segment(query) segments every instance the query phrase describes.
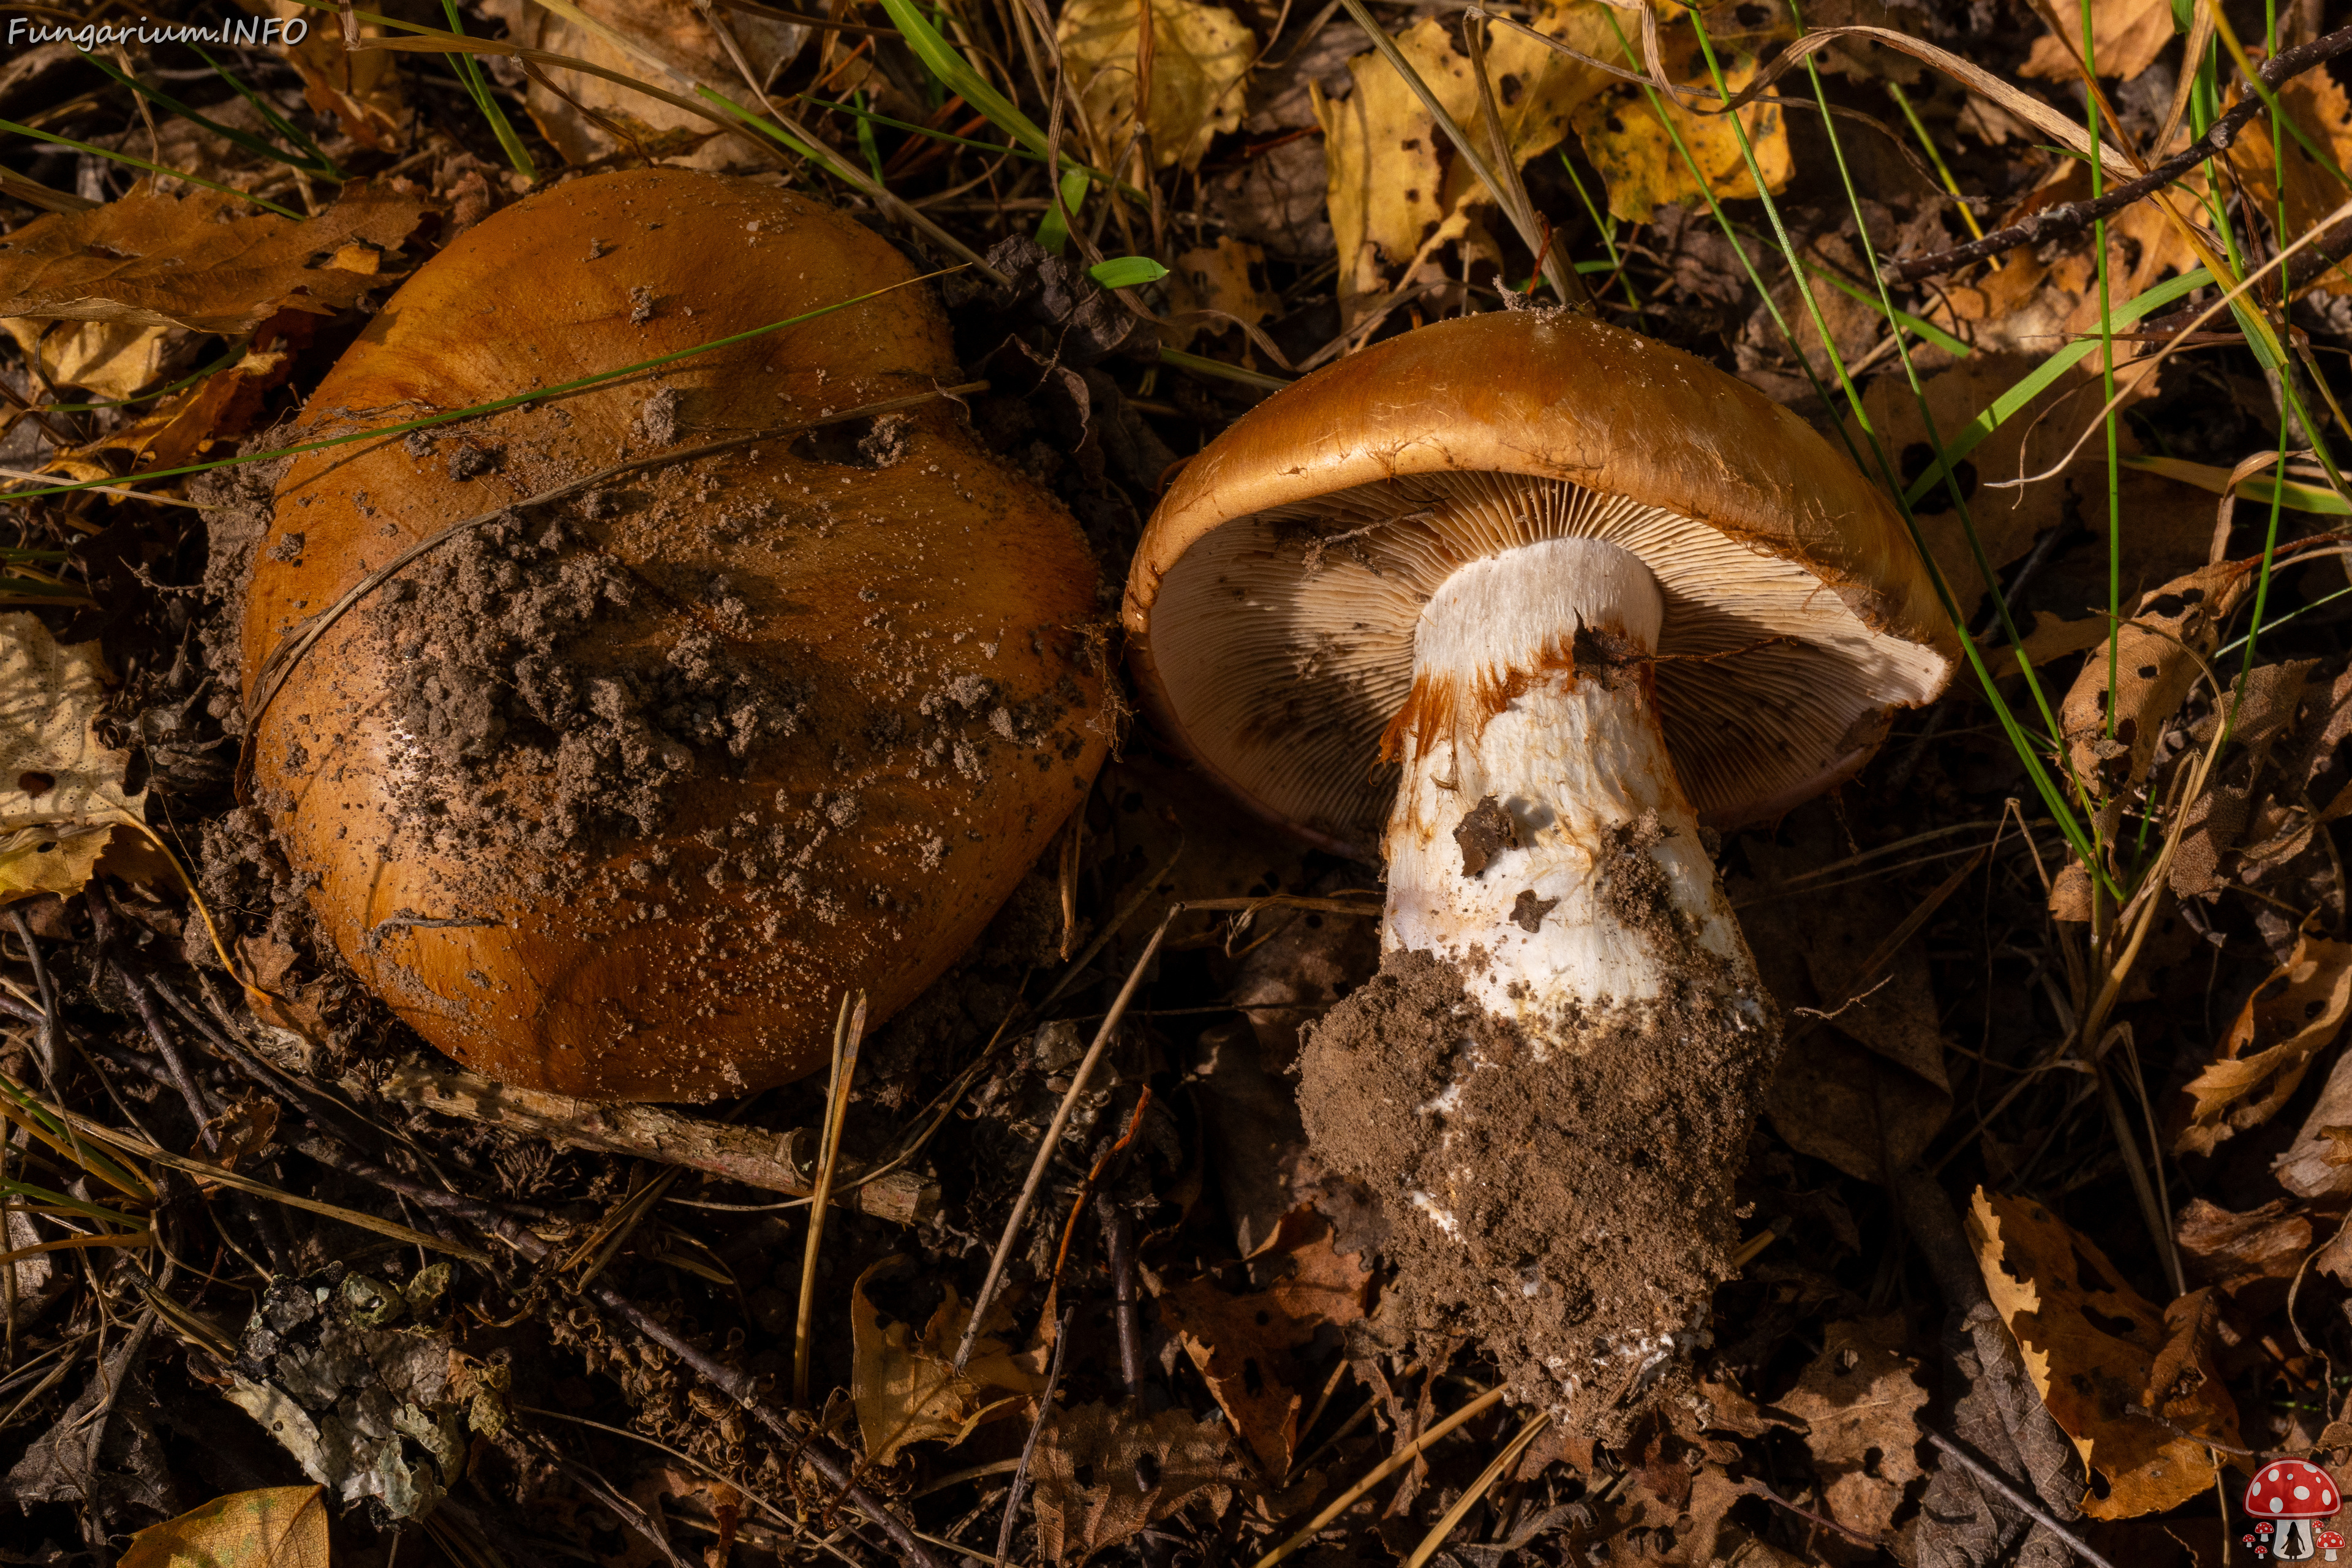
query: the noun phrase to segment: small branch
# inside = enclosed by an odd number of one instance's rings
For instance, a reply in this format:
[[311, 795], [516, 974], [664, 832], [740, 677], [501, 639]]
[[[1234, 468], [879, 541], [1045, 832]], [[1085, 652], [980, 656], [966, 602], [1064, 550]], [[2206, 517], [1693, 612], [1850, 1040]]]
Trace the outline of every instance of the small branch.
[[1751, 1478], [1737, 1482], [1738, 1489], [1760, 1498], [1821, 1528], [1832, 1532], [1861, 1547], [1875, 1550], [1885, 1550], [1885, 1542], [1882, 1537], [1856, 1531], [1825, 1515], [1815, 1512], [1782, 1497], [1763, 1482]]
[[58, 1071], [58, 1001], [55, 987], [21, 902], [8, 906], [9, 919], [25, 948], [39, 1001], [39, 1013], [36, 1025], [36, 1047], [44, 1071], [54, 1078]]
[[1003, 1278], [1005, 1268], [1075, 1107], [1118, 1029], [1122, 1017], [1173, 921], [1188, 906], [1174, 902], [1145, 945], [1088, 1049], [1075, 1070], [1071, 1083], [1043, 1137], [1025, 1180], [997, 1245], [951, 1365], [960, 1373], [967, 1362]]
[[99, 949], [125, 988], [142, 1024], [194, 1121], [205, 1148], [217, 1152], [219, 1137], [211, 1125], [212, 1112], [178, 1046], [167, 1028], [159, 1005], [128, 960], [115, 932], [112, 916], [102, 890], [95, 884], [85, 889], [86, 903], [92, 915]]
[[[1947, 250], [1892, 263], [1883, 270], [1889, 282], [1913, 282], [2027, 245], [2074, 234], [2180, 178], [2198, 165], [2228, 150], [2241, 129], [2266, 109], [2262, 95], [2249, 95], [2224, 113], [2194, 144], [2154, 167], [2146, 175], [2118, 186], [2096, 200], [2072, 203], [2042, 211], [1968, 244]], [[2352, 49], [2352, 26], [2347, 26], [2281, 54], [2257, 68], [2263, 84], [2273, 89]]]
[[1053, 1401], [1077, 1310], [1075, 1302], [1065, 1308], [1061, 1317], [1045, 1385], [1038, 1396], [1037, 1410], [1015, 1468], [1002, 1521], [994, 1559], [995, 1568], [1006, 1568], [1019, 1507], [1028, 1482], [1030, 1468], [1044, 1428], [1053, 1410]]
[[[446, 1072], [405, 1063], [372, 1089], [387, 1099], [454, 1118], [511, 1129], [564, 1146], [639, 1158], [697, 1170], [763, 1190], [809, 1197], [814, 1190], [820, 1134], [808, 1127], [778, 1132], [695, 1118], [653, 1105], [596, 1102], [515, 1087], [465, 1071]], [[940, 1190], [919, 1170], [891, 1171], [858, 1186], [866, 1166], [844, 1156], [836, 1173], [834, 1201], [901, 1226], [919, 1224], [938, 1211]]]
[[2084, 1542], [2082, 1538], [1998, 1472], [1950, 1439], [1923, 1424], [1918, 1428], [1924, 1439], [1962, 1466], [1983, 1484], [2063, 1541], [2077, 1556], [2095, 1568], [2116, 1568], [2113, 1563]]
[[1104, 1230], [1108, 1264], [1111, 1272], [1122, 1380], [1129, 1400], [1140, 1399], [1143, 1390], [1144, 1364], [1139, 1303], [1137, 1296], [1132, 1222], [1127, 1213], [1108, 1193], [1098, 1193], [1094, 1202]]

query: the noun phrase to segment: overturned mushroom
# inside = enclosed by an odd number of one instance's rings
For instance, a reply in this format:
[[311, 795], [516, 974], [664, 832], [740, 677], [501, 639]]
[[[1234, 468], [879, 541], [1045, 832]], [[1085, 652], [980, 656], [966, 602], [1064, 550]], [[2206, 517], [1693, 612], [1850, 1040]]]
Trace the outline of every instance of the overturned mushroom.
[[[253, 782], [323, 930], [357, 974], [430, 1042], [496, 1079], [596, 1100], [703, 1099], [786, 1080], [823, 1065], [844, 991], [865, 989], [878, 1022], [931, 981], [970, 943], [1082, 796], [1108, 741], [1099, 672], [1087, 650], [1097, 573], [1069, 514], [977, 442], [942, 389], [959, 379], [946, 320], [924, 291], [907, 288], [709, 353], [688, 353], [912, 278], [885, 240], [813, 202], [754, 182], [652, 169], [579, 179], [518, 204], [462, 236], [400, 289], [308, 403], [306, 437], [378, 428], [683, 353], [673, 363], [446, 428], [344, 444], [296, 459], [278, 487], [274, 534], [256, 554], [243, 631], [247, 700], [268, 700], [252, 740]], [[428, 539], [433, 545], [360, 599], [290, 665], [264, 663], [373, 572]], [[653, 460], [560, 502], [521, 503], [640, 458]]]
[[1731, 1188], [1780, 1041], [1779, 1022], [1717, 879], [1702, 828], [1770, 816], [1853, 773], [1878, 744], [1893, 710], [1931, 700], [1947, 681], [1957, 645], [1918, 555], [1879, 494], [1796, 416], [1687, 355], [1565, 312], [1508, 312], [1445, 322], [1379, 345], [1268, 399], [1184, 468], [1142, 539], [1124, 608], [1146, 703], [1209, 773], [1330, 848], [1388, 862], [1382, 972], [1318, 1026], [1303, 1060], [1302, 1109], [1318, 1157], [1389, 1200], [1400, 1285], [1419, 1329], [1477, 1334], [1500, 1359], [1516, 1394], [1602, 1431], [1703, 1324], [1709, 1290], [1729, 1274]]

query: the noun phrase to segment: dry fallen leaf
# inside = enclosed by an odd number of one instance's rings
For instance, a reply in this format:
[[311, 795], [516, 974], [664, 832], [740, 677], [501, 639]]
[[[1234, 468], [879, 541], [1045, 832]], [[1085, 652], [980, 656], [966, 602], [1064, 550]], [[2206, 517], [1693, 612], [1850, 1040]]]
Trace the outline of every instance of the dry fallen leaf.
[[55, 387], [79, 387], [99, 401], [128, 400], [161, 377], [173, 342], [185, 336], [172, 328], [123, 321], [66, 321], [12, 317], [0, 321], [43, 381]]
[[[296, 0], [276, 0], [275, 10], [281, 18], [308, 17], [310, 25], [302, 39], [279, 50], [303, 80], [305, 100], [317, 114], [332, 117], [354, 142], [377, 153], [402, 153], [412, 121], [397, 53], [382, 50], [348, 50], [341, 26]], [[396, 30], [379, 23], [357, 22], [362, 38], [380, 38]]]
[[1862, 1321], [1832, 1323], [1825, 1331], [1823, 1350], [1777, 1406], [1807, 1424], [1807, 1441], [1830, 1515], [1851, 1530], [1875, 1536], [1889, 1529], [1906, 1486], [1923, 1473], [1916, 1461], [1917, 1416], [1928, 1395], [1915, 1377], [1917, 1363], [1901, 1352], [1906, 1331], [1901, 1313]]
[[[1769, 101], [1753, 102], [1732, 114], [1706, 113], [1661, 93], [1654, 110], [1640, 86], [1617, 82], [1582, 105], [1572, 119], [1584, 150], [1608, 186], [1611, 215], [1637, 223], [1648, 223], [1658, 206], [1696, 201], [1710, 194], [1721, 200], [1754, 199], [1759, 194], [1740, 143], [1742, 128], [1768, 189], [1784, 190], [1793, 166], [1780, 110]], [[1693, 30], [1681, 26], [1661, 28], [1662, 56], [1669, 80], [1710, 90], [1713, 86]], [[1725, 82], [1735, 94], [1754, 79], [1758, 67], [1754, 56], [1726, 53], [1722, 61]]]
[[[2089, 8], [2095, 68], [2100, 78], [2131, 80], [2150, 67], [2175, 36], [2172, 0], [2094, 0]], [[2079, 80], [2083, 23], [2076, 0], [2062, 0], [2054, 15], [2046, 4], [2041, 7], [2045, 24], [2053, 28], [2036, 39], [2021, 74], [2031, 78], [2072, 83]], [[2063, 39], [2055, 29], [2064, 27]]]
[[1196, 1422], [1189, 1413], [1175, 1406], [1141, 1418], [1121, 1407], [1097, 1402], [1053, 1411], [1042, 1430], [1034, 1459], [1034, 1507], [1040, 1551], [1049, 1562], [1083, 1561], [1133, 1536], [1203, 1493], [1215, 1511], [1222, 1511], [1243, 1478], [1229, 1453], [1227, 1430], [1217, 1421]]
[[266, 395], [290, 374], [294, 356], [284, 349], [247, 353], [237, 363], [215, 373], [201, 384], [161, 404], [133, 422], [112, 430], [86, 446], [57, 452], [42, 470], [77, 480], [113, 481], [140, 472], [174, 468], [204, 458], [216, 443], [244, 435], [261, 412]]
[[[1403, 267], [1432, 246], [1467, 231], [1469, 205], [1489, 199], [1410, 86], [1378, 51], [1349, 60], [1354, 89], [1341, 100], [1313, 93], [1315, 113], [1325, 133], [1328, 208], [1337, 243], [1343, 316], [1353, 317], [1350, 301], [1381, 291], [1391, 269]], [[1511, 154], [1520, 164], [1560, 144], [1572, 114], [1608, 79], [1517, 30], [1490, 29], [1484, 47]], [[1444, 23], [1430, 17], [1395, 37], [1397, 47], [1453, 119], [1483, 147], [1487, 144], [1478, 89], [1469, 64]], [[1538, 7], [1529, 25], [1596, 58], [1617, 57], [1606, 6], [1593, 0]]]
[[[1242, 85], [1257, 53], [1256, 40], [1244, 22], [1224, 7], [1185, 0], [1152, 0], [1149, 101], [1142, 127], [1150, 139], [1153, 166], [1196, 168], [1214, 135], [1239, 128], [1243, 105]], [[1136, 131], [1141, 5], [1139, 0], [1070, 0], [1061, 13], [1056, 33], [1065, 68], [1108, 159], [1122, 173], [1128, 168]]]
[[2231, 1446], [2240, 1445], [2236, 1410], [2209, 1355], [2189, 1365], [2169, 1364], [2166, 1386], [2155, 1386], [2156, 1368], [2177, 1336], [2162, 1313], [2132, 1289], [2092, 1241], [2031, 1200], [1990, 1194], [1979, 1187], [1969, 1215], [1969, 1228], [1990, 1297], [2017, 1341], [2028, 1373], [2052, 1415], [2105, 1486], [2089, 1490], [2081, 1506], [2094, 1519], [2124, 1519], [2172, 1508], [2211, 1488], [2215, 1477], [2210, 1449], [2189, 1432]]
[[1915, 1159], [1948, 1120], [1951, 1098], [1925, 942], [1915, 937], [1874, 971], [1864, 968], [1907, 912], [1895, 900], [1865, 887], [1845, 886], [1821, 890], [1793, 879], [1842, 855], [1840, 848], [1801, 840], [1790, 848], [1751, 840], [1748, 860], [1756, 877], [1730, 884], [1762, 976], [1785, 1010], [1804, 1007], [1811, 1013], [1790, 1015], [1790, 1029], [1801, 1043], [1786, 1054], [1769, 1089], [1766, 1108], [1775, 1128], [1792, 1146], [1865, 1181], [1877, 1181]]
[[950, 1285], [918, 1339], [912, 1324], [899, 1321], [887, 1325], [866, 1293], [869, 1283], [902, 1261], [893, 1258], [871, 1266], [852, 1287], [853, 1368], [852, 1395], [867, 1456], [876, 1465], [887, 1465], [910, 1443], [940, 1440], [954, 1446], [984, 1423], [1015, 1414], [1043, 1384], [1043, 1377], [998, 1340], [982, 1335], [961, 1375], [952, 1369], [955, 1352], [971, 1315]]
[[225, 1495], [190, 1511], [135, 1533], [118, 1561], [119, 1568], [330, 1568], [329, 1517], [321, 1488], [314, 1485], [268, 1489]]
[[2210, 1153], [2221, 1142], [2268, 1121], [2292, 1099], [2315, 1057], [2336, 1038], [2352, 1005], [2352, 942], [2336, 942], [2305, 932], [2286, 963], [2263, 983], [2242, 1008], [2216, 1058], [2185, 1087], [2193, 1102], [2189, 1125], [2180, 1132], [2175, 1147], [2184, 1152]]
[[[2290, 236], [2308, 234], [2341, 204], [2346, 194], [2341, 184], [2291, 135], [2281, 151], [2273, 144], [2267, 115], [2258, 115], [2242, 129], [2231, 149], [2230, 161], [2257, 210], [2268, 215], [2276, 213], [2280, 194], [2278, 160], [2284, 155], [2285, 217]], [[2297, 76], [2277, 89], [2277, 99], [2313, 144], [2327, 153], [2340, 170], [2352, 159], [2352, 97], [2329, 71], [2323, 69]], [[2316, 286], [2326, 291], [2352, 294], [2352, 261], [2332, 268]]]
[[2207, 1279], [2231, 1297], [2265, 1279], [2290, 1280], [2311, 1248], [2314, 1234], [2308, 1216], [2288, 1213], [2284, 1200], [2274, 1200], [2245, 1213], [2235, 1213], [2200, 1197], [2191, 1199], [2176, 1219], [2175, 1234], [2183, 1258], [2194, 1277]]
[[1336, 1251], [1329, 1224], [1311, 1207], [1302, 1206], [1286, 1215], [1273, 1236], [1249, 1260], [1255, 1273], [1269, 1279], [1264, 1289], [1235, 1296], [1204, 1278], [1160, 1289], [1158, 1299], [1162, 1319], [1179, 1336], [1186, 1352], [1265, 1474], [1277, 1479], [1286, 1473], [1295, 1453], [1302, 1399], [1292, 1352], [1308, 1345], [1324, 1326], [1339, 1327], [1360, 1319], [1370, 1273], [1360, 1257]]
[[204, 191], [179, 198], [156, 195], [142, 184], [122, 198], [87, 212], [47, 216], [0, 237], [0, 317], [121, 322], [235, 335], [247, 332], [283, 309], [331, 315], [385, 282], [377, 253], [405, 241], [426, 210], [423, 202], [362, 183], [348, 185], [332, 209], [299, 224], [270, 214], [235, 216], [238, 197]]
[[[594, 26], [583, 26], [532, 0], [491, 0], [481, 7], [484, 16], [505, 25], [509, 42], [564, 56], [677, 90], [644, 56], [739, 100], [747, 93], [740, 74], [709, 23], [689, 0], [582, 0], [572, 8]], [[533, 78], [525, 96], [525, 109], [551, 143], [575, 167], [615, 153], [715, 171], [751, 165], [756, 148], [740, 137], [722, 133], [713, 121], [597, 76], [549, 66], [543, 78]], [[759, 79], [769, 82], [799, 51], [810, 35], [806, 26], [732, 10], [719, 12]], [[616, 34], [642, 55], [614, 41]]]
[[[1187, 329], [1183, 343], [1199, 337], [1217, 338], [1238, 322], [1258, 326], [1281, 309], [1279, 297], [1266, 288], [1264, 279], [1265, 253], [1259, 246], [1225, 236], [1214, 245], [1196, 247], [1181, 254], [1171, 270], [1171, 317]], [[1192, 316], [1190, 312], [1218, 312]]]
[[[2098, 652], [2087, 659], [2062, 705], [2061, 717], [2072, 773], [2100, 799], [2111, 799], [2147, 777], [2161, 733], [2203, 674], [2222, 624], [2241, 597], [2251, 575], [2238, 563], [2200, 567], [2147, 595], [2116, 637], [2114, 658]], [[2107, 682], [2111, 662], [2116, 675], [2112, 702]]]
[[50, 891], [67, 896], [80, 890], [118, 834], [137, 838], [146, 791], [130, 796], [121, 789], [130, 754], [101, 746], [91, 726], [102, 709], [108, 679], [96, 641], [59, 647], [37, 615], [0, 614], [0, 905]]

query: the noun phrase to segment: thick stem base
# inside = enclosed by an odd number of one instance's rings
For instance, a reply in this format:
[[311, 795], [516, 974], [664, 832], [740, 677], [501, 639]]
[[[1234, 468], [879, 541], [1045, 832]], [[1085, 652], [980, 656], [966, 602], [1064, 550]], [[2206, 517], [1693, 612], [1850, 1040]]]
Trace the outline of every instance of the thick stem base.
[[1779, 1026], [1670, 765], [1647, 670], [1661, 616], [1657, 585], [1629, 552], [1597, 542], [1560, 539], [1464, 567], [1433, 598], [1417, 632], [1414, 695], [1391, 732], [1404, 771], [1389, 830], [1390, 878], [1381, 973], [1325, 1016], [1303, 1053], [1302, 1116], [1321, 1161], [1379, 1194], [1393, 1222], [1385, 1251], [1414, 1331], [1433, 1337], [1470, 1332], [1501, 1362], [1517, 1399], [1554, 1409], [1578, 1431], [1617, 1434], [1703, 1334], [1712, 1289], [1730, 1274], [1732, 1185], [1780, 1049]]

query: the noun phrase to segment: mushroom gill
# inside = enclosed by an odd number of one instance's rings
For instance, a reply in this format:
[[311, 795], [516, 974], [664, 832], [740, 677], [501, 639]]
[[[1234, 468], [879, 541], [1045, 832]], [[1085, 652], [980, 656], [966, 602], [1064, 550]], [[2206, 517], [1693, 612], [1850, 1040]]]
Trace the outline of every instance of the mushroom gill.
[[1591, 537], [1633, 551], [1656, 576], [1666, 605], [1654, 675], [1664, 727], [1677, 773], [1702, 822], [1733, 824], [1821, 784], [1824, 759], [1844, 760], [1876, 742], [1888, 709], [1922, 701], [1941, 687], [1946, 665], [1936, 650], [1874, 630], [1811, 569], [1730, 538], [1707, 522], [1559, 479], [1501, 472], [1439, 471], [1354, 487], [1234, 520], [1199, 540], [1167, 573], [1154, 616], [1155, 649], [1168, 698], [1206, 761], [1244, 796], [1359, 853], [1371, 853], [1396, 784], [1392, 766], [1364, 766], [1411, 691], [1414, 626], [1423, 605], [1462, 564], [1544, 539]]

